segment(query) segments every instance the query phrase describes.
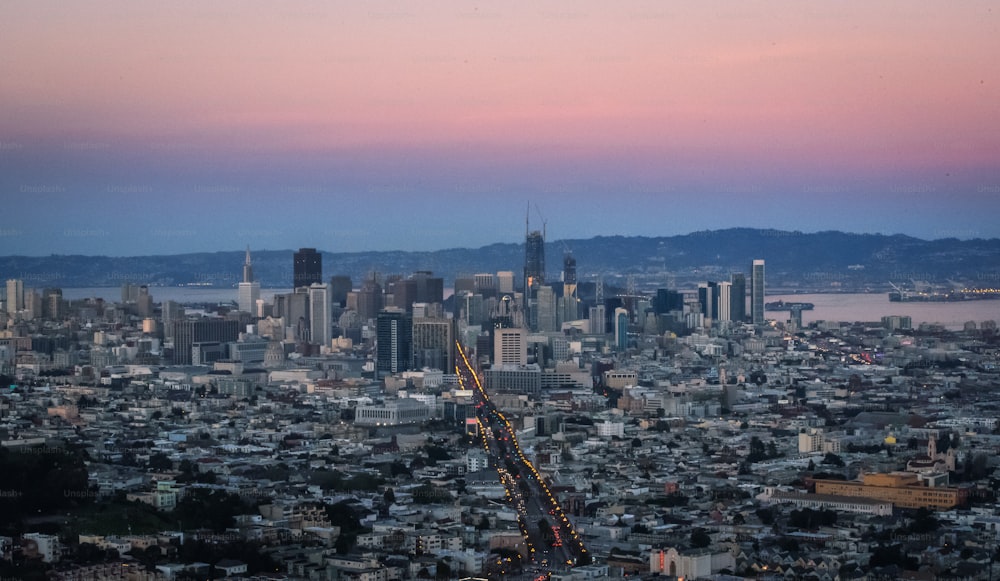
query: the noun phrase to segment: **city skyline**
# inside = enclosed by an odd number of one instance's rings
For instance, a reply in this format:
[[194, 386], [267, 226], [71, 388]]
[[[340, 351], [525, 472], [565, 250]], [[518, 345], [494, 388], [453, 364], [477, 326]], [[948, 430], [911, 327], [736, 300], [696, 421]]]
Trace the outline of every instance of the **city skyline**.
[[6, 208], [0, 223], [0, 253], [140, 255], [255, 248], [313, 247], [341, 251], [471, 247], [522, 240], [521, 210], [530, 200], [549, 223], [549, 240], [619, 234], [654, 236], [739, 226], [794, 230], [905, 234], [924, 239], [1000, 237], [993, 215], [1000, 209], [1000, 35], [996, 35], [996, 12], [988, 1], [953, 6], [891, 2], [872, 7], [771, 2], [750, 7], [709, 2], [690, 7], [640, 2], [477, 6], [434, 2], [415, 7], [390, 2], [336, 7], [314, 1], [275, 6], [251, 1], [165, 7], [101, 0], [82, 7], [12, 1], [0, 9], [8, 30], [1, 39], [4, 115], [0, 120], [0, 185]]

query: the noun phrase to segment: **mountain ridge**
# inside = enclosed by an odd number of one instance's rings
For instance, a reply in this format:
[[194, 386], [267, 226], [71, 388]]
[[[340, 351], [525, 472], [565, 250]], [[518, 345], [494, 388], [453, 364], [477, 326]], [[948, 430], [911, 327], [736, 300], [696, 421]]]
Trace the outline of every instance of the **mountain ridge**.
[[[626, 234], [546, 241], [546, 278], [558, 281], [564, 252], [568, 250], [576, 258], [581, 282], [596, 275], [611, 277], [633, 275], [641, 280], [661, 278], [683, 281], [728, 279], [730, 272], [748, 272], [753, 258], [766, 259], [769, 284], [818, 288], [885, 286], [890, 281], [966, 282], [969, 286], [1000, 285], [1000, 238], [963, 240], [952, 238], [926, 240], [903, 234], [860, 234], [837, 231], [809, 233], [771, 229], [733, 228], [669, 236], [630, 236]], [[80, 255], [0, 256], [0, 278], [21, 278], [27, 287], [86, 287], [117, 286], [126, 282], [161, 286], [198, 285], [233, 288], [240, 280], [245, 249], [240, 250], [120, 257]], [[357, 287], [370, 270], [384, 274], [407, 274], [416, 270], [430, 270], [452, 282], [456, 276], [512, 269], [519, 280], [524, 258], [524, 244], [499, 242], [476, 248], [457, 247], [432, 251], [389, 250], [336, 253], [322, 249], [324, 275], [349, 274]], [[255, 276], [264, 288], [282, 288], [291, 286], [293, 249], [252, 249]]]

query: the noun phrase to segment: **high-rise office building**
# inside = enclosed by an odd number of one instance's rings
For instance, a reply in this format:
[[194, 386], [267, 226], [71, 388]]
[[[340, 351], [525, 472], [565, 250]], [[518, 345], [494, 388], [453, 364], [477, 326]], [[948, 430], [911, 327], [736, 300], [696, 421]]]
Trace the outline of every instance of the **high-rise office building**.
[[398, 280], [392, 284], [393, 305], [412, 313], [413, 303], [443, 303], [443, 277], [433, 277], [431, 271], [417, 271], [406, 279]]
[[[478, 273], [474, 275], [475, 288], [475, 292], [482, 295], [485, 298], [497, 296], [497, 281], [495, 276], [491, 273]], [[513, 292], [513, 284], [511, 284], [511, 288], [509, 292]]]
[[26, 318], [30, 320], [38, 318], [42, 318], [43, 314], [42, 303], [42, 295], [34, 289], [27, 289], [24, 294], [24, 309], [26, 314]]
[[536, 230], [526, 233], [524, 275], [525, 294], [527, 295], [532, 290], [536, 289], [545, 283], [544, 233]]
[[615, 328], [614, 313], [617, 308], [627, 308], [624, 299], [618, 295], [613, 297], [605, 297], [603, 302], [604, 306], [604, 328], [603, 333], [606, 334], [614, 333]]
[[312, 284], [322, 282], [322, 258], [320, 253], [314, 248], [300, 248], [293, 256], [293, 288], [308, 287]]
[[456, 332], [454, 319], [444, 318], [414, 318], [412, 335], [413, 363], [413, 369], [429, 368], [442, 370], [446, 373], [453, 373], [455, 368], [455, 342]]
[[131, 283], [124, 283], [121, 288], [121, 303], [134, 303], [138, 300], [139, 286]]
[[731, 282], [725, 281], [717, 283], [717, 292], [718, 296], [716, 320], [721, 321], [731, 321], [732, 287]]
[[310, 329], [311, 321], [309, 298], [309, 287], [297, 287], [292, 293], [288, 294], [286, 304], [288, 309], [287, 324], [293, 331], [293, 336], [296, 341], [308, 341], [312, 338]]
[[[375, 277], [370, 277], [365, 281], [360, 289], [356, 292], [351, 293], [354, 297], [354, 307], [362, 321], [367, 321], [375, 318], [384, 306], [384, 297], [381, 286]], [[352, 307], [351, 302], [349, 295], [349, 302], [348, 307]]]
[[238, 286], [238, 307], [240, 311], [255, 314], [257, 301], [260, 297], [260, 284], [254, 280], [253, 272], [249, 247], [247, 247], [243, 269], [242, 280]]
[[192, 361], [192, 348], [195, 343], [212, 342], [226, 343], [236, 341], [239, 336], [240, 326], [238, 321], [218, 318], [203, 318], [199, 320], [182, 320], [173, 322], [173, 339], [174, 343], [173, 362], [177, 365], [190, 365]]
[[380, 377], [409, 370], [412, 362], [412, 316], [401, 309], [390, 307], [378, 313], [376, 320], [376, 375]]
[[465, 292], [474, 293], [476, 292], [476, 286], [475, 279], [470, 276], [456, 276], [454, 280], [453, 289], [453, 293], [456, 297]]
[[605, 306], [603, 304], [594, 306], [589, 308], [589, 330], [590, 334], [599, 335], [605, 334], [606, 323], [605, 322], [606, 315], [605, 314], [606, 310]]
[[309, 286], [309, 292], [310, 342], [315, 344], [330, 347], [332, 338], [332, 327], [331, 304], [329, 288], [326, 284], [315, 283]]
[[543, 231], [530, 231], [526, 220], [525, 258], [523, 276], [525, 309], [530, 329], [538, 330], [538, 315], [536, 301], [537, 290], [545, 284], [545, 272], [544, 249], [545, 236]]
[[60, 320], [65, 316], [66, 310], [66, 303], [63, 299], [62, 289], [58, 288], [45, 288], [42, 294], [42, 314], [43, 318], [53, 320]]
[[333, 275], [330, 280], [330, 286], [331, 300], [333, 304], [342, 308], [346, 307], [347, 297], [349, 293], [353, 290], [352, 281], [349, 275]]
[[24, 300], [24, 291], [23, 280], [17, 279], [10, 279], [6, 281], [7, 302], [6, 303], [8, 313], [14, 313], [25, 309]]
[[498, 294], [513, 294], [515, 284], [513, 271], [498, 271], [496, 277], [496, 289]]
[[525, 328], [498, 328], [494, 330], [494, 357], [493, 366], [512, 365], [527, 365], [527, 334]]
[[765, 261], [762, 259], [755, 259], [752, 264], [751, 281], [751, 315], [753, 324], [763, 324], [765, 320], [764, 306], [765, 300]]
[[467, 325], [474, 326], [483, 325], [487, 320], [485, 306], [485, 302], [482, 295], [467, 292], [456, 296], [456, 308], [461, 318]]
[[139, 288], [139, 293], [136, 302], [136, 312], [139, 317], [144, 318], [151, 317], [153, 313], [153, 298], [149, 292], [149, 289], [147, 285], [141, 285]]
[[579, 298], [577, 276], [577, 263], [575, 258], [571, 254], [565, 253], [563, 263], [563, 305], [562, 322], [574, 321], [579, 319]]
[[703, 314], [706, 319], [713, 320], [717, 318], [718, 314], [719, 294], [717, 282], [710, 281], [705, 283], [700, 283], [698, 289], [698, 300], [701, 314]]
[[628, 311], [624, 308], [620, 307], [615, 309], [614, 314], [614, 324], [615, 346], [618, 351], [625, 351], [628, 346], [628, 330], [629, 318]]
[[731, 273], [730, 314], [731, 321], [746, 322], [746, 278], [744, 273]]
[[184, 319], [185, 315], [185, 310], [182, 305], [172, 300], [162, 302], [161, 312], [162, 326], [166, 338], [172, 338], [174, 327], [173, 323]]
[[683, 311], [684, 307], [684, 295], [678, 291], [661, 288], [657, 289], [656, 296], [653, 298], [651, 306], [657, 314], [665, 314], [674, 311]]
[[551, 286], [545, 285], [538, 288], [536, 298], [537, 320], [537, 330], [540, 332], [554, 332], [558, 330], [558, 318], [556, 308], [557, 304], [555, 292]]

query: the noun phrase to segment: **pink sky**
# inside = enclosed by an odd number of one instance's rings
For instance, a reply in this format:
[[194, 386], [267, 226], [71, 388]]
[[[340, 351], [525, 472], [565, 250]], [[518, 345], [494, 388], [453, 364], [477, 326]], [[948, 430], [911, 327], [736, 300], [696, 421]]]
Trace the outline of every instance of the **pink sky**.
[[468, 167], [506, 183], [643, 182], [724, 190], [734, 184], [797, 184], [787, 196], [843, 179], [906, 187], [948, 177], [959, 181], [969, 200], [1000, 182], [1000, 9], [991, 1], [800, 2], [511, 2], [181, 1], [177, 2], [8, 0], [0, 6], [0, 143], [23, 144], [37, 167], [75, 166], [79, 176], [79, 159], [66, 159], [67, 144], [90, 144], [116, 155], [144, 155], [150, 166], [178, 157], [161, 171], [177, 173], [186, 163], [261, 170], [260, 157], [273, 157], [285, 169], [308, 157], [410, 167], [418, 156], [420, 170], [468, 180]]
[[366, 144], [571, 144], [587, 152], [627, 144], [655, 156], [680, 149], [705, 148], [736, 156], [802, 156], [804, 162], [863, 165], [875, 157], [882, 163], [980, 165], [1000, 158], [997, 131], [1000, 115], [1000, 19], [991, 2], [908, 2], [827, 5], [797, 2], [710, 2], [687, 5], [659, 3], [525, 2], [504, 5], [449, 2], [172, 2], [168, 4], [123, 1], [75, 3], [34, 1], [4, 3], [0, 97], [7, 112], [0, 129], [14, 136], [208, 139], [222, 142], [248, 134], [274, 143], [324, 148]]

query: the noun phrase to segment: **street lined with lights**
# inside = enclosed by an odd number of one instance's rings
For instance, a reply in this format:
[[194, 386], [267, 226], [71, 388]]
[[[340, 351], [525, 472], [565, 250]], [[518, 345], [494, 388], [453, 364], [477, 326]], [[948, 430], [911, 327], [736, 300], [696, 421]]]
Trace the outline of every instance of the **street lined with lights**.
[[[515, 431], [506, 416], [494, 406], [482, 385], [479, 374], [467, 358], [464, 348], [459, 344], [457, 349], [462, 361], [455, 367], [461, 386], [476, 393], [477, 405], [478, 434], [492, 466], [497, 469], [500, 479], [506, 490], [506, 497], [517, 509], [519, 529], [526, 540], [529, 558], [539, 566], [554, 570], [557, 564], [571, 567], [577, 564], [588, 564], [590, 557], [579, 535], [561, 506], [542, 477], [522, 450]], [[543, 535], [540, 525], [546, 525], [551, 534]]]

